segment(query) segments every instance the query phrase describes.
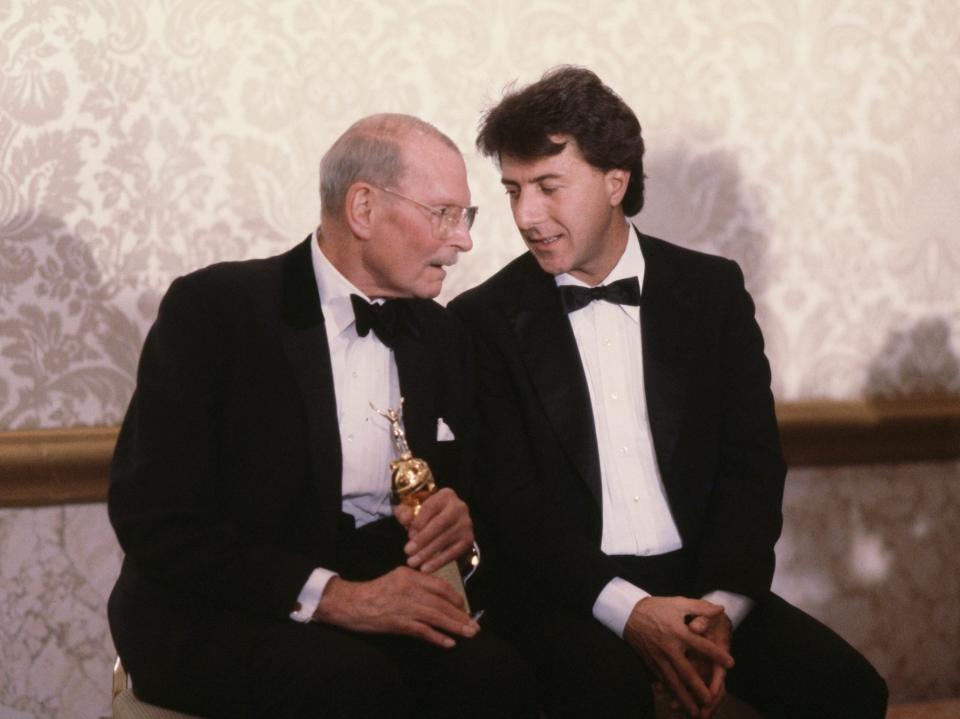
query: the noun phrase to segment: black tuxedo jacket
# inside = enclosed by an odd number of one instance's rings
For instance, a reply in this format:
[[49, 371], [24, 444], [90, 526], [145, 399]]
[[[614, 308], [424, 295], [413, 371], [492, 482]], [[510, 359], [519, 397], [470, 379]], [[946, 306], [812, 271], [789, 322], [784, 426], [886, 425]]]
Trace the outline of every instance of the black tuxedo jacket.
[[[119, 436], [112, 467], [108, 512], [127, 557], [110, 602], [111, 624], [120, 653], [140, 650], [143, 623], [153, 623], [174, 634], [188, 632], [193, 617], [234, 613], [242, 617], [286, 621], [306, 580], [317, 565], [341, 571], [336, 539], [345, 517], [341, 512], [341, 450], [329, 352], [308, 239], [285, 254], [268, 259], [214, 265], [176, 280], [167, 292], [141, 354], [137, 386]], [[466, 335], [456, 319], [433, 301], [406, 300], [414, 332], [399, 339], [395, 350], [408, 439], [413, 452], [428, 461], [439, 485], [453, 486], [462, 497], [467, 491], [473, 430]], [[444, 442], [435, 440], [439, 416], [450, 426], [457, 440]]]
[[[657, 459], [671, 511], [694, 566], [688, 584], [696, 597], [717, 588], [759, 598], [769, 589], [774, 567], [774, 546], [782, 525], [781, 504], [785, 473], [762, 339], [741, 272], [735, 262], [681, 248], [650, 236], [639, 235], [645, 266], [641, 311], [643, 367], [624, 367], [625, 372], [644, 372], [647, 406]], [[619, 572], [616, 563], [600, 551], [602, 517], [598, 452], [587, 385], [571, 325], [561, 306], [554, 278], [542, 271], [528, 252], [449, 305], [469, 326], [475, 344], [484, 464], [471, 503], [495, 532], [501, 555], [514, 572], [505, 585], [515, 592], [532, 576], [541, 590], [581, 610], [589, 611], [602, 587]]]

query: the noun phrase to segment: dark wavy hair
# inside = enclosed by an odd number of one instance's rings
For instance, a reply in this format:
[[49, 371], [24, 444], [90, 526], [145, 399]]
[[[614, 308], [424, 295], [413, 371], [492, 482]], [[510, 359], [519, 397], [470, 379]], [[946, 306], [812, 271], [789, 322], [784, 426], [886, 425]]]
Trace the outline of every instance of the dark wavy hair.
[[565, 65], [548, 70], [540, 80], [520, 90], [508, 91], [500, 102], [484, 113], [480, 121], [476, 146], [482, 154], [499, 160], [502, 155], [510, 155], [527, 161], [561, 153], [566, 143], [554, 143], [549, 136], [560, 134], [572, 136], [588, 163], [605, 172], [612, 169], [630, 170], [631, 176], [622, 204], [625, 214], [630, 217], [641, 211], [644, 202], [643, 143], [640, 123], [633, 112], [620, 97], [602, 82], [596, 74], [585, 68]]

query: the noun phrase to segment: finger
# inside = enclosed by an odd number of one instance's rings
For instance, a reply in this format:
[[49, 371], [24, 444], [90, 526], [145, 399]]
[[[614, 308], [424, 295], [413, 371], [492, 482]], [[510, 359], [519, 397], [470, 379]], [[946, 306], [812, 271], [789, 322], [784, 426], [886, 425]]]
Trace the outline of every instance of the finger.
[[[426, 530], [415, 538], [411, 539], [404, 548], [408, 555], [407, 566], [416, 567], [426, 563], [422, 570], [429, 572], [459, 557], [468, 550], [474, 540], [473, 524], [468, 517], [461, 517], [457, 522], [444, 528], [441, 532], [432, 538], [427, 537]], [[427, 528], [439, 527], [439, 523], [434, 523]]]
[[687, 655], [701, 679], [706, 683], [712, 680], [714, 669], [717, 665], [712, 662], [707, 660], [699, 655], [694, 654], [693, 656]]
[[657, 667], [660, 675], [669, 689], [675, 700], [678, 701], [685, 711], [692, 716], [696, 716], [699, 708], [695, 700], [679, 677], [677, 673], [669, 660], [664, 657], [657, 662]]
[[712, 675], [709, 688], [711, 693], [715, 698], [716, 704], [725, 694], [725, 685], [726, 669], [718, 665], [714, 665], [713, 676]]
[[708, 618], [716, 617], [724, 612], [723, 606], [709, 602], [705, 600], [691, 599], [686, 599], [684, 607], [686, 613], [690, 615], [701, 615]]
[[461, 594], [454, 590], [448, 582], [430, 574], [417, 571], [418, 572], [411, 572], [414, 576], [409, 580], [411, 584], [424, 592], [433, 596], [453, 606], [458, 611], [465, 616], [465, 603]]
[[430, 607], [423, 605], [416, 613], [416, 619], [425, 623], [448, 634], [458, 635], [467, 638], [473, 638], [480, 630], [479, 625], [465, 613], [459, 611], [451, 612], [449, 605], [442, 607]]
[[442, 488], [428, 497], [421, 505], [420, 511], [414, 519], [410, 527], [419, 532], [428, 524], [435, 515], [441, 513], [450, 503], [458, 503], [463, 504], [459, 498], [453, 490], [449, 488]]
[[698, 657], [693, 659], [695, 665], [699, 674], [705, 682], [709, 682], [708, 688], [710, 693], [710, 700], [701, 706], [701, 717], [707, 717], [713, 713], [725, 695], [725, 682], [726, 670], [716, 664], [704, 660]]
[[709, 719], [717, 709], [726, 695], [724, 679], [726, 672], [722, 667], [717, 667], [710, 688], [713, 695], [712, 701], [702, 708], [702, 715], [704, 719]]
[[426, 509], [422, 510], [411, 525], [409, 532], [411, 539], [404, 548], [408, 555], [413, 555], [433, 541], [451, 528], [464, 521], [469, 522], [469, 515], [465, 509], [465, 505], [458, 507], [454, 505], [448, 505], [441, 508], [437, 505], [432, 505], [435, 507], [421, 524], [421, 519], [425, 517]]
[[448, 633], [456, 634], [466, 637], [471, 637], [476, 635], [480, 628], [476, 621], [470, 618], [464, 611], [433, 595], [425, 595], [415, 602], [409, 602], [404, 611], [415, 619], [429, 624]]
[[404, 549], [410, 557], [428, 552], [432, 553], [448, 545], [468, 532], [472, 534], [472, 524], [468, 517], [442, 513], [435, 517], [431, 523], [411, 537]]
[[452, 544], [448, 545], [446, 549], [440, 549], [443, 543], [437, 542], [424, 550], [421, 554], [425, 557], [429, 557], [420, 568], [423, 571], [429, 573], [434, 572], [441, 567], [449, 562], [455, 561], [465, 553], [474, 541], [468, 537], [463, 537]]
[[697, 634], [702, 635], [706, 633], [710, 626], [709, 621], [705, 616], [695, 616], [687, 625], [691, 631]]
[[393, 507], [393, 513], [399, 524], [409, 531], [410, 525], [414, 518], [414, 511], [410, 506], [403, 504], [398, 504]]
[[449, 587], [446, 582], [430, 576], [416, 573], [424, 581], [412, 580], [402, 582], [392, 594], [390, 602], [382, 606], [374, 620], [386, 623], [414, 620], [425, 623], [447, 632], [467, 636], [475, 634], [479, 627], [465, 612], [460, 596]]
[[460, 557], [470, 548], [473, 542], [473, 531], [472, 524], [463, 523], [453, 527], [426, 545], [410, 558], [416, 560], [422, 564], [422, 571], [431, 572], [443, 565]]
[[697, 672], [692, 663], [686, 657], [681, 654], [667, 654], [670, 660], [671, 666], [679, 677], [682, 682], [698, 700], [698, 704], [705, 704], [709, 702], [711, 698], [710, 692], [704, 681]]
[[409, 620], [399, 622], [395, 630], [397, 634], [402, 634], [423, 640], [429, 643], [448, 649], [454, 647], [456, 643], [453, 638], [435, 629], [427, 623]]
[[728, 669], [733, 668], [735, 662], [731, 654], [712, 641], [691, 632], [684, 640], [685, 644], [698, 653]]
[[420, 569], [429, 573], [464, 554], [472, 544], [473, 536], [472, 527], [455, 527], [438, 537], [422, 548], [418, 547], [416, 553], [409, 556], [407, 560], [407, 566]]

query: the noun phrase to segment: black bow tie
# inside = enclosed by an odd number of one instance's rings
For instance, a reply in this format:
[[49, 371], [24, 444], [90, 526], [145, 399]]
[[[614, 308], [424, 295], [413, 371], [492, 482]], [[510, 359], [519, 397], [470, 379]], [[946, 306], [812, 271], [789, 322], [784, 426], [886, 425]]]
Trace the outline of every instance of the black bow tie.
[[361, 337], [365, 336], [372, 330], [382, 343], [392, 349], [403, 324], [402, 313], [402, 306], [398, 300], [387, 300], [381, 304], [371, 303], [352, 293], [350, 297], [355, 317], [357, 334]]
[[632, 277], [619, 280], [608, 285], [601, 285], [594, 287], [584, 287], [572, 285], [563, 285], [559, 287], [561, 302], [565, 311], [569, 314], [586, 306], [596, 300], [603, 300], [614, 304], [639, 306], [641, 302], [641, 294], [638, 277]]

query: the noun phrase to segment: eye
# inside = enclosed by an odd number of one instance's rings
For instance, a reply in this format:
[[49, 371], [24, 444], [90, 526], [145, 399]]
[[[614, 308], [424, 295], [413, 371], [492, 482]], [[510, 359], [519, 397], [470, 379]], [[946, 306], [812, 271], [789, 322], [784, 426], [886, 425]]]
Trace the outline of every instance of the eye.
[[519, 191], [518, 188], [510, 186], [504, 187], [506, 195], [512, 199], [516, 199], [519, 195]]
[[541, 185], [540, 188], [541, 192], [546, 195], [552, 195], [561, 188], [559, 186], [547, 185]]

